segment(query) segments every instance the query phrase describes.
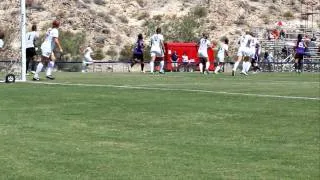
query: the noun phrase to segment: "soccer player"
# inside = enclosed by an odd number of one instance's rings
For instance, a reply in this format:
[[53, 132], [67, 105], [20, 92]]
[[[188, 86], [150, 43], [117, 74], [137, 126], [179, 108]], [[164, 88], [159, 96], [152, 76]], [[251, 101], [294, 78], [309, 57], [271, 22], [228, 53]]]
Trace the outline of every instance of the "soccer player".
[[144, 56], [143, 52], [144, 46], [143, 35], [141, 34], [139, 34], [136, 42], [135, 47], [133, 51], [133, 56], [130, 67], [131, 69], [139, 60], [140, 62], [141, 67], [141, 71], [142, 73], [146, 72], [144, 70]]
[[225, 56], [228, 56], [228, 46], [229, 42], [228, 38], [225, 38], [223, 41], [218, 44], [218, 50], [217, 57], [219, 62], [217, 63], [219, 63], [214, 72], [216, 74], [218, 74], [219, 70], [221, 70], [224, 65], [224, 60]]
[[247, 75], [246, 70], [248, 65], [252, 63], [248, 62], [250, 63], [246, 62], [247, 61], [249, 61], [250, 55], [250, 44], [252, 37], [249, 32], [250, 31], [246, 31], [246, 33], [240, 37], [239, 41], [238, 42], [239, 46], [237, 56], [238, 57], [236, 62], [235, 62], [234, 66], [232, 70], [232, 76], [235, 76], [236, 71], [241, 61], [244, 60], [245, 62], [243, 64], [243, 68], [241, 72], [241, 74]]
[[31, 72], [35, 73], [35, 67], [34, 56], [36, 55], [35, 42], [39, 37], [39, 33], [37, 31], [37, 27], [34, 23], [34, 25], [32, 25], [31, 31], [26, 33], [26, 73], [28, 73], [28, 70], [30, 62], [32, 63], [31, 66]]
[[90, 44], [89, 44], [87, 48], [84, 48], [86, 49], [82, 52], [84, 53], [84, 58], [82, 64], [82, 73], [88, 72], [88, 71], [87, 67], [92, 64], [94, 63], [94, 61], [91, 56], [91, 55], [93, 52], [93, 51]]
[[202, 73], [206, 72], [207, 74], [209, 73], [209, 69], [210, 63], [208, 57], [208, 48], [212, 47], [211, 46], [211, 44], [209, 40], [208, 41], [208, 37], [205, 32], [204, 34], [203, 32], [202, 37], [199, 42], [198, 56], [200, 60], [199, 66], [200, 72], [201, 73]]
[[54, 61], [55, 59], [53, 51], [57, 45], [61, 53], [63, 52], [60, 42], [58, 38], [59, 37], [59, 33], [58, 29], [60, 25], [60, 23], [58, 20], [54, 20], [52, 24], [52, 28], [49, 28], [47, 32], [46, 31], [45, 39], [41, 46], [42, 55], [41, 57], [41, 61], [42, 62], [38, 63], [35, 74], [33, 78], [33, 80], [38, 81], [40, 80], [39, 75], [44, 65], [47, 66], [46, 75], [47, 78], [51, 80], [52, 80], [56, 79], [52, 76], [52, 72], [54, 67]]
[[305, 52], [305, 50], [307, 46], [305, 42], [304, 40], [303, 42], [303, 38], [301, 34], [299, 34], [297, 38], [297, 41], [295, 49], [295, 62], [294, 66], [297, 73], [301, 73], [302, 71], [302, 64], [303, 56]]
[[[261, 69], [259, 68], [258, 64], [260, 57], [261, 50], [260, 45], [260, 44], [256, 36], [257, 35], [253, 35], [253, 36], [250, 46], [252, 56], [251, 59], [251, 64], [253, 67], [254, 74], [255, 73], [259, 70]], [[250, 68], [250, 65], [249, 68], [246, 72], [248, 72]]]
[[0, 29], [0, 52], [3, 51], [4, 51], [4, 41], [3, 40], [5, 36], [3, 32], [2, 33]]
[[156, 59], [157, 58], [161, 58], [160, 65], [160, 72], [158, 73], [164, 74], [164, 57], [165, 51], [164, 42], [164, 38], [162, 34], [161, 33], [161, 28], [157, 28], [156, 30], [156, 34], [154, 34], [151, 38], [151, 51], [150, 72], [153, 73], [154, 71], [154, 63]]

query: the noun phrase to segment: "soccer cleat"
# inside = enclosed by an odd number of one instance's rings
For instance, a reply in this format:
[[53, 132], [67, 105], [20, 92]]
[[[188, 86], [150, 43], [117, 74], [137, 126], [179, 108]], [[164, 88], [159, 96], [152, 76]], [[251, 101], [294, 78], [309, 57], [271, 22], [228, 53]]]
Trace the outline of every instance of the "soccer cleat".
[[232, 76], [235, 76], [235, 72], [236, 71], [232, 70]]
[[56, 79], [51, 75], [45, 77], [48, 79], [53, 80]]
[[158, 72], [161, 74], [165, 74], [165, 72], [163, 71]]
[[239, 73], [246, 76], [247, 76], [249, 75], [245, 72], [243, 71]]
[[39, 81], [41, 80], [37, 77], [33, 77], [33, 79], [31, 80], [35, 81]]

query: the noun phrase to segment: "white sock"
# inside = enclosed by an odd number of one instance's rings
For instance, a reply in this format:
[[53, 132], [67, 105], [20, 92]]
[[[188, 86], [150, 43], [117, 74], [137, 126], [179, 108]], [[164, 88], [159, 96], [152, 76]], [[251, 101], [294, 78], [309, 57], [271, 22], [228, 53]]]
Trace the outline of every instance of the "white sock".
[[244, 61], [242, 65], [242, 72], [246, 72], [247, 66], [247, 62]]
[[209, 70], [210, 64], [209, 59], [206, 63], [206, 70]]
[[53, 61], [50, 61], [48, 64], [46, 72], [46, 76], [51, 76], [52, 74], [54, 63]]
[[249, 72], [251, 65], [252, 64], [248, 61], [247, 63], [246, 72]]
[[39, 74], [41, 71], [43, 67], [43, 65], [41, 61], [40, 63], [38, 63], [35, 74], [34, 75], [35, 78], [39, 78]]
[[233, 71], [236, 71], [239, 65], [240, 61], [236, 61], [233, 68]]
[[203, 64], [201, 63], [199, 63], [199, 67], [201, 74], [203, 71]]
[[217, 72], [222, 68], [220, 67], [222, 66], [218, 65], [215, 70], [215, 73], [219, 73]]
[[160, 72], [161, 72], [165, 71], [163, 70], [164, 66], [164, 60], [161, 60], [160, 63]]
[[150, 61], [150, 72], [153, 73], [154, 71], [154, 62], [152, 61]]

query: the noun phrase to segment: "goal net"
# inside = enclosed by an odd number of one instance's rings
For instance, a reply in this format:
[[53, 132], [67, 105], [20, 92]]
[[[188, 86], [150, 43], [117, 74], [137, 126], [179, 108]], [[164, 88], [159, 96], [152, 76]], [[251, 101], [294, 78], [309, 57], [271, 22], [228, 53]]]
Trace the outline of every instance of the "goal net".
[[0, 13], [0, 34], [2, 33], [4, 36], [2, 40], [3, 42], [3, 47], [0, 53], [0, 82], [5, 82], [7, 75], [14, 75], [16, 81], [26, 81], [26, 70], [25, 47], [26, 20], [25, 7], [25, 0], [6, 0], [8, 1], [1, 0]]

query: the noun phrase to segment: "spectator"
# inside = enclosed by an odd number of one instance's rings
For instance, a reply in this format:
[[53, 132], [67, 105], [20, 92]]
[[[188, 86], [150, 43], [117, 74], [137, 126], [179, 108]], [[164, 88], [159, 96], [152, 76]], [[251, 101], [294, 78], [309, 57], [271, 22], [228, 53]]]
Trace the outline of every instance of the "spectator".
[[317, 52], [315, 51], [317, 51], [317, 47], [315, 42], [316, 40], [316, 38], [314, 37], [310, 39], [312, 40], [307, 42], [306, 55], [309, 56], [315, 56]]
[[284, 40], [285, 38], [285, 31], [282, 29], [280, 32], [280, 39]]
[[189, 61], [188, 57], [185, 51], [182, 56], [182, 61], [184, 65], [188, 65]]
[[272, 32], [272, 34], [275, 40], [276, 38], [276, 40], [279, 39], [279, 31], [276, 29], [275, 28]]
[[178, 56], [176, 51], [172, 51], [174, 52], [171, 54], [172, 67], [172, 71], [177, 71], [178, 65]]

